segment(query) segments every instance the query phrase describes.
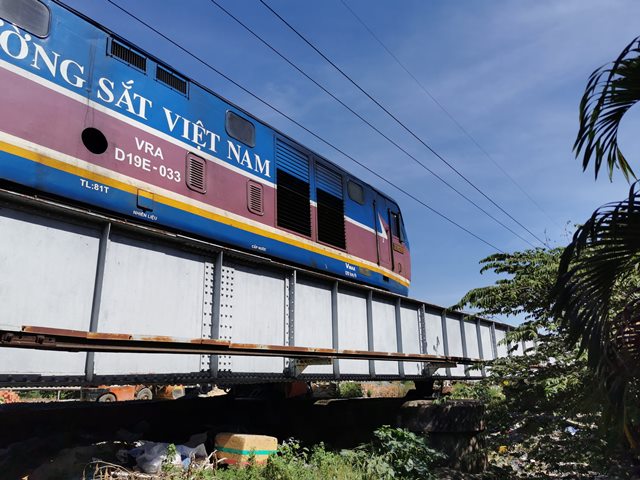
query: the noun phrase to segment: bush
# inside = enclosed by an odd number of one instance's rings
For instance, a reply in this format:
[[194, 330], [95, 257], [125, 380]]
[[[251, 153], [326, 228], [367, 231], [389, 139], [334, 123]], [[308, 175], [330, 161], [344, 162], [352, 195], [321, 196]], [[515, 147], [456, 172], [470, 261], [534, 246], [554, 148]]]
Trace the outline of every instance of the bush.
[[357, 398], [363, 396], [363, 392], [361, 384], [353, 382], [341, 382], [338, 388], [339, 398]]
[[428, 447], [426, 439], [405, 429], [384, 426], [373, 432], [376, 438], [373, 443], [373, 450], [391, 465], [397, 477], [411, 479], [421, 479], [430, 477], [431, 467], [440, 460], [445, 458], [443, 454]]
[[502, 401], [505, 399], [502, 389], [498, 386], [486, 382], [476, 381], [469, 382], [458, 382], [453, 384], [451, 392], [448, 398], [453, 399], [473, 399], [478, 400], [486, 404], [490, 404]]
[[354, 461], [365, 472], [365, 478], [372, 478], [384, 480], [391, 479], [402, 479], [413, 480], [433, 478], [431, 472], [434, 466], [446, 457], [441, 453], [432, 449], [427, 444], [426, 439], [405, 429], [382, 426], [374, 432], [374, 439], [371, 443], [358, 448], [354, 451], [343, 453]]

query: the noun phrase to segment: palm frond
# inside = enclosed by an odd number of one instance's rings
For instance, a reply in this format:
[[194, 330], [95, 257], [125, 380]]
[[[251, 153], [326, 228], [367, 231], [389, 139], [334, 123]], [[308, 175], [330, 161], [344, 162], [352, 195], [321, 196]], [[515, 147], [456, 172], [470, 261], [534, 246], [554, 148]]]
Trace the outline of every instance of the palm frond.
[[611, 337], [611, 342], [612, 350], [615, 355], [615, 359], [620, 369], [624, 371], [624, 377], [637, 376], [640, 370], [640, 298], [636, 297], [629, 302], [624, 309], [611, 324], [612, 328]]
[[569, 342], [577, 344], [589, 353], [589, 363], [597, 369], [610, 349], [612, 337], [617, 331], [615, 319], [635, 300], [632, 295], [619, 299], [615, 297], [616, 286], [622, 281], [635, 273], [640, 259], [640, 195], [634, 183], [627, 200], [606, 205], [597, 210], [592, 216], [575, 234], [572, 241], [562, 255], [557, 281], [552, 292], [553, 304], [552, 311], [568, 334]]
[[618, 129], [622, 118], [628, 110], [640, 100], [640, 37], [636, 37], [621, 53], [616, 60], [595, 70], [591, 75], [580, 103], [579, 130], [573, 147], [577, 157], [582, 155], [582, 166], [585, 171], [593, 158], [596, 178], [605, 159], [611, 179], [614, 169], [619, 168], [626, 179], [635, 178], [635, 174], [618, 145]]

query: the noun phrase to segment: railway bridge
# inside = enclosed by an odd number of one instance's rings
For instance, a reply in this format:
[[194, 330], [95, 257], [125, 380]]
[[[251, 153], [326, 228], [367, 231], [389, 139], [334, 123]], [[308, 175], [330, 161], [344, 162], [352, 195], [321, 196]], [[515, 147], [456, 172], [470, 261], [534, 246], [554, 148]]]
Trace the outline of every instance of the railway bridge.
[[6, 188], [0, 190], [0, 347], [0, 386], [7, 387], [149, 383], [215, 384], [258, 383], [293, 380], [387, 380], [476, 379], [486, 375], [486, 370], [469, 368], [476, 362], [513, 354], [521, 354], [533, 344], [508, 345], [503, 341], [509, 325], [468, 315], [364, 285], [314, 272], [170, 231], [126, 220], [84, 207], [79, 207]]

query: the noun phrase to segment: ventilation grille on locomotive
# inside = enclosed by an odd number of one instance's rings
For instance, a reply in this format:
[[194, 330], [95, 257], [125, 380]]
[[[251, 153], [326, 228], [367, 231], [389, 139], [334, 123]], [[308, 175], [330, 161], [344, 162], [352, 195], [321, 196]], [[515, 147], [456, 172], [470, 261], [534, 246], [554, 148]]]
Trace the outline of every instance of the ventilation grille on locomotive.
[[114, 39], [111, 39], [111, 47], [110, 51], [111, 55], [120, 59], [126, 63], [134, 67], [146, 72], [146, 68], [147, 58], [138, 53], [131, 48], [121, 43]]
[[206, 161], [203, 159], [192, 154], [187, 155], [186, 181], [187, 185], [190, 189], [200, 193], [206, 193]]
[[342, 176], [338, 173], [321, 164], [316, 164], [316, 171], [317, 220], [318, 230], [318, 240], [325, 243], [344, 249], [346, 245], [345, 238], [344, 211]]
[[186, 95], [187, 93], [188, 84], [187, 81], [169, 70], [159, 65], [158, 65], [156, 69], [156, 79], [161, 82], [165, 84], [171, 88], [181, 93]]
[[310, 188], [309, 183], [309, 162], [307, 156], [296, 149], [282, 142], [278, 142], [276, 146], [277, 181], [277, 222], [278, 226], [309, 236], [311, 235]]
[[260, 215], [264, 215], [263, 185], [253, 181], [248, 181], [247, 186], [247, 203], [249, 211], [255, 214]]

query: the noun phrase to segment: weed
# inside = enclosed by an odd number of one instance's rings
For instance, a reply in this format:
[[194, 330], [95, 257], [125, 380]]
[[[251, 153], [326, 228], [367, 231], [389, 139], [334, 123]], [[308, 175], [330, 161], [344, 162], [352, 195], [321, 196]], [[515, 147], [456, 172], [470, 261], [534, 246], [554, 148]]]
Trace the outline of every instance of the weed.
[[367, 470], [377, 478], [427, 479], [431, 477], [432, 467], [446, 457], [443, 454], [429, 447], [425, 438], [415, 434], [405, 429], [382, 426], [374, 432], [375, 439], [368, 445], [358, 448], [362, 452], [367, 452], [370, 456], [365, 466]]
[[361, 384], [353, 382], [341, 382], [339, 385], [338, 390], [340, 398], [357, 398], [363, 396], [363, 392]]

